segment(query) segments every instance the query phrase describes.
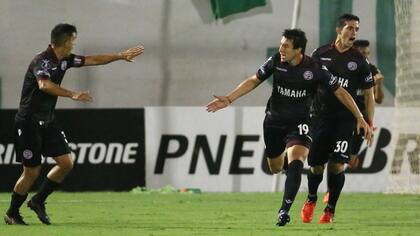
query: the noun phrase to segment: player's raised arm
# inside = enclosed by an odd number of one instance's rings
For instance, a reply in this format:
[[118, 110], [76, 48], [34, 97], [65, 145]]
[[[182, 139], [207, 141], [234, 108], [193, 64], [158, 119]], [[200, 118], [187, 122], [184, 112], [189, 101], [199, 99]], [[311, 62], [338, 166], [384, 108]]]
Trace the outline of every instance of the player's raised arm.
[[206, 110], [209, 112], [215, 112], [220, 109], [224, 108], [228, 106], [234, 101], [238, 99], [240, 97], [248, 93], [258, 86], [262, 81], [258, 79], [256, 75], [250, 77], [241, 83], [232, 91], [227, 95], [225, 96], [218, 96], [214, 95], [215, 99], [206, 105]]
[[144, 52], [144, 47], [141, 45], [126, 50], [118, 53], [112, 53], [108, 54], [96, 55], [86, 56], [85, 58], [85, 62], [84, 66], [104, 65], [118, 60], [124, 60], [128, 62], [134, 62], [134, 58], [135, 58], [140, 55]]

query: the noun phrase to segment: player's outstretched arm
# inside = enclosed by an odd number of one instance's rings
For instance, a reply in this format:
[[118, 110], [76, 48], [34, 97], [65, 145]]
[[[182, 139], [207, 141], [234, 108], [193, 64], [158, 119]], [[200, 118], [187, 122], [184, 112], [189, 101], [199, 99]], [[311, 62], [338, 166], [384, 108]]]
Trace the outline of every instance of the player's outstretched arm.
[[232, 91], [227, 95], [225, 96], [219, 96], [213, 95], [215, 99], [206, 105], [206, 110], [209, 112], [215, 112], [230, 105], [231, 103], [240, 97], [248, 93], [257, 87], [262, 81], [258, 79], [256, 75], [253, 75], [241, 83]]
[[120, 60], [124, 60], [128, 62], [134, 62], [134, 58], [135, 58], [140, 55], [144, 52], [144, 47], [141, 45], [131, 48], [130, 48], [122, 52], [116, 53], [98, 55], [86, 56], [85, 58], [85, 62], [84, 66], [102, 65], [107, 64], [114, 61]]
[[364, 136], [367, 141], [367, 144], [370, 146], [372, 142], [372, 130], [370, 126], [368, 125], [364, 119], [362, 114], [358, 108], [354, 100], [351, 96], [344, 88], [340, 87], [334, 92], [335, 95], [340, 101], [342, 103], [349, 109], [357, 120], [357, 134], [359, 134], [362, 128], [364, 132]]
[[55, 96], [68, 97], [74, 100], [85, 102], [90, 102], [93, 100], [89, 93], [90, 92], [72, 91], [68, 90], [60, 86], [49, 80], [45, 79], [46, 80], [38, 80], [38, 86], [41, 91]]

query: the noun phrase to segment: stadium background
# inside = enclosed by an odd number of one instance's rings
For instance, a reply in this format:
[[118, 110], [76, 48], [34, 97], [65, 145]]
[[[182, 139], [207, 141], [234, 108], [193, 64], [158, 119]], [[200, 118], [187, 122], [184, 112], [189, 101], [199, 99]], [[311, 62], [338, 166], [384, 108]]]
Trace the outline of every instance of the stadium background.
[[[283, 29], [290, 28], [294, 1], [268, 1], [265, 6], [217, 20], [212, 17], [209, 0], [149, 1], [117, 0], [69, 1], [22, 1], [0, 0], [0, 54], [1, 120], [0, 167], [4, 170], [18, 167], [10, 161], [10, 129], [12, 120], [10, 115], [17, 106], [24, 73], [32, 57], [47, 47], [51, 28], [60, 21], [75, 24], [78, 28], [78, 41], [74, 52], [82, 55], [121, 50], [140, 43], [146, 47], [144, 55], [137, 59], [135, 65], [116, 63], [103, 67], [91, 67], [69, 71], [63, 83], [64, 87], [91, 91], [95, 101], [90, 104], [76, 103], [68, 99], [59, 99], [57, 107], [63, 109], [82, 109], [86, 112], [75, 112], [68, 127], [78, 127], [76, 123], [83, 123], [90, 112], [108, 112], [116, 120], [96, 120], [97, 130], [108, 130], [115, 124], [121, 125], [120, 129], [127, 132], [135, 126], [140, 126], [136, 140], [135, 158], [139, 161], [140, 178], [136, 172], [113, 167], [115, 163], [101, 163], [107, 168], [106, 177], [111, 179], [124, 173], [138, 179], [138, 184], [153, 188], [171, 185], [177, 188], [186, 187], [196, 187], [206, 191], [270, 191], [272, 178], [263, 163], [262, 117], [265, 103], [270, 94], [270, 83], [264, 84], [247, 96], [236, 102], [234, 107], [215, 114], [206, 114], [204, 107], [213, 94], [224, 94], [254, 72], [273, 49], [277, 47]], [[334, 28], [330, 25], [340, 13], [351, 12], [362, 18], [359, 38], [371, 40], [371, 60], [384, 72], [386, 89], [385, 101], [377, 110], [375, 122], [379, 128], [373, 146], [364, 153], [363, 165], [348, 176], [344, 191], [383, 192], [390, 188], [391, 165], [396, 155], [402, 160], [419, 148], [408, 141], [413, 137], [393, 133], [394, 117], [395, 72], [395, 33], [393, 1], [357, 0], [348, 1], [323, 0], [319, 1], [305, 1], [300, 7], [297, 27], [303, 29], [309, 38], [307, 53], [334, 37]], [[114, 132], [90, 132], [82, 128], [69, 129], [66, 134], [77, 147], [76, 156], [81, 152], [80, 143], [89, 143], [96, 148], [85, 161], [78, 164], [69, 179], [79, 175], [76, 171], [83, 171], [81, 166], [104, 159], [112, 143], [132, 144]], [[408, 161], [397, 162], [403, 169], [392, 174], [419, 176], [418, 164], [410, 166]], [[117, 122], [125, 114], [121, 109], [138, 109], [141, 114], [137, 121]], [[111, 184], [100, 190], [119, 190], [124, 181], [116, 182], [118, 186]], [[10, 191], [13, 181], [1, 186], [0, 191]], [[96, 189], [76, 185], [71, 191]], [[2, 177], [16, 180], [16, 176], [7, 175], [1, 170]], [[303, 178], [301, 190], [305, 191], [307, 178]], [[82, 186], [84, 179], [74, 180]], [[124, 190], [134, 187], [131, 182]], [[279, 181], [280, 190], [284, 184]], [[93, 171], [102, 171], [95, 167]], [[118, 163], [128, 165], [133, 163]]]

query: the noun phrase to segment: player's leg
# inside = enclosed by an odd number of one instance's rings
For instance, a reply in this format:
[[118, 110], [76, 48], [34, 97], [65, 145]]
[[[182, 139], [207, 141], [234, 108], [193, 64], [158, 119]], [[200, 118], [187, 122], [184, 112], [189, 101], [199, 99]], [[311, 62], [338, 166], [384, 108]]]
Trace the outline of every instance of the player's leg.
[[333, 122], [329, 122], [321, 120], [317, 120], [313, 129], [312, 135], [313, 141], [309, 152], [308, 159], [308, 163], [310, 167], [310, 170], [307, 176], [308, 180], [308, 195], [306, 200], [302, 208], [301, 213], [301, 218], [304, 223], [309, 223], [312, 221], [315, 207], [316, 207], [317, 198], [317, 194], [319, 186], [323, 179], [324, 166], [328, 161], [328, 155], [330, 148], [330, 127]]
[[355, 131], [354, 134], [352, 138], [352, 145], [350, 155], [350, 159], [348, 163], [348, 165], [350, 169], [354, 169], [358, 167], [359, 163], [359, 159], [358, 154], [360, 151], [361, 146], [363, 142], [363, 136], [362, 132], [359, 134], [358, 135]]
[[283, 170], [285, 157], [286, 154], [285, 149], [286, 145], [284, 141], [285, 135], [286, 137], [286, 132], [282, 129], [277, 128], [273, 127], [264, 127], [264, 132], [263, 130], [264, 135], [265, 149], [265, 154], [269, 169], [270, 169], [271, 173], [275, 174], [279, 173]]
[[345, 181], [345, 177], [344, 173], [345, 167], [344, 163], [340, 163], [332, 161], [330, 161], [327, 166], [328, 180], [329, 198], [323, 214], [321, 215], [319, 223], [332, 223], [335, 211], [335, 207], [342, 190]]
[[9, 207], [4, 218], [6, 224], [13, 224], [26, 225], [20, 213], [19, 209], [26, 199], [33, 184], [38, 177], [41, 169], [41, 148], [40, 133], [36, 123], [32, 122], [23, 121], [19, 122], [15, 122], [14, 129], [15, 142], [16, 160], [23, 164], [23, 171], [16, 183], [13, 190]]
[[308, 146], [302, 145], [293, 145], [287, 149], [288, 163], [288, 167], [287, 174], [285, 182], [284, 193], [281, 208], [280, 206], [277, 226], [282, 226], [290, 221], [289, 212], [292, 205], [294, 201], [300, 186], [301, 182], [301, 177], [303, 166], [309, 151]]
[[335, 146], [329, 160], [327, 169], [328, 177], [328, 187], [330, 195], [328, 201], [328, 203], [324, 210], [324, 212], [320, 219], [319, 223], [331, 223], [333, 219], [337, 202], [343, 188], [345, 180], [344, 172], [345, 168], [345, 164], [350, 160], [350, 150], [352, 146], [353, 131], [355, 124], [354, 120], [348, 120], [342, 119], [337, 125], [337, 133], [336, 137]]
[[303, 168], [304, 162], [307, 157], [309, 152], [309, 148], [311, 144], [311, 138], [309, 135], [309, 127], [308, 122], [301, 121], [294, 124], [291, 124], [288, 128], [286, 139], [286, 146], [288, 162], [288, 166], [285, 183], [283, 199], [282, 204], [279, 210], [277, 226], [283, 226], [290, 221], [289, 211], [295, 199], [297, 193], [299, 189], [301, 182], [301, 176]]
[[60, 184], [71, 170], [72, 170], [73, 166], [73, 161], [71, 157], [70, 152], [64, 132], [60, 129], [54, 123], [44, 127], [45, 140], [43, 147], [43, 151], [45, 156], [53, 157], [57, 164], [51, 169], [42, 183], [39, 189], [37, 194], [32, 197], [30, 201], [28, 201], [28, 207], [34, 211], [37, 215], [41, 222], [45, 224], [50, 224], [50, 219], [46, 212], [45, 207], [45, 202], [48, 196], [58, 188]]

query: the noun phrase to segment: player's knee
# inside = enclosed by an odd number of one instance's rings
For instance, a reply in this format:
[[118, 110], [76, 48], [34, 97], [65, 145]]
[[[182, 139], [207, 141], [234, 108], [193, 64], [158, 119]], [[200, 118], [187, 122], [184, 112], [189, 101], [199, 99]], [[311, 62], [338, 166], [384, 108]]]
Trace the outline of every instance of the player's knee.
[[65, 163], [65, 164], [60, 167], [63, 168], [64, 171], [68, 173], [69, 172], [73, 169], [74, 165], [72, 161], [68, 162]]
[[272, 166], [269, 166], [270, 170], [272, 174], [277, 174], [281, 172], [282, 168], [282, 166], [274, 166], [276, 167]]
[[300, 151], [296, 151], [292, 150], [288, 155], [289, 160], [299, 160], [303, 162], [305, 161], [307, 153]]
[[328, 171], [329, 173], [338, 174], [344, 171], [345, 167], [346, 166], [342, 163], [333, 162], [328, 164]]
[[311, 172], [316, 175], [322, 175], [324, 171], [324, 166], [314, 166], [312, 167], [311, 168]]
[[60, 167], [60, 168], [62, 172], [67, 173], [68, 173], [73, 169], [74, 165], [72, 160], [70, 159], [69, 159], [65, 161], [62, 161], [56, 164]]
[[284, 164], [284, 159], [282, 155], [279, 156], [275, 158], [268, 158], [267, 156], [267, 160], [268, 166], [272, 174], [277, 174], [281, 172], [283, 168]]
[[40, 173], [40, 168], [36, 167], [25, 167], [24, 170], [23, 174], [23, 178], [27, 180], [31, 180], [33, 181], [37, 179]]

